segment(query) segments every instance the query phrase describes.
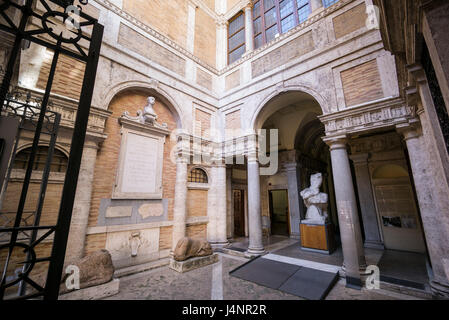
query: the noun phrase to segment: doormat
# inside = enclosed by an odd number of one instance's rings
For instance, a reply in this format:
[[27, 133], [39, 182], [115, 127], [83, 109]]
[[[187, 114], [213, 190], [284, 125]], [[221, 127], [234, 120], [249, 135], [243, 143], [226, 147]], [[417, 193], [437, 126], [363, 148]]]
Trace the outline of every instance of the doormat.
[[277, 261], [275, 261], [259, 257], [241, 266], [230, 272], [231, 276], [290, 294], [309, 300], [323, 300], [333, 287], [338, 280], [338, 272], [332, 273], [299, 266]]

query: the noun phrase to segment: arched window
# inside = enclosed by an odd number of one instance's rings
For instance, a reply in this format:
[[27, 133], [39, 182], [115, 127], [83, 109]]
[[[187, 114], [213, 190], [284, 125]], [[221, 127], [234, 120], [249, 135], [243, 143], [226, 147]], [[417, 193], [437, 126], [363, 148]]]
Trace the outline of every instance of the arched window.
[[[66, 155], [61, 151], [55, 148], [51, 162], [50, 169], [51, 172], [66, 172], [68, 160]], [[49, 147], [43, 146], [39, 146], [36, 154], [35, 159], [33, 166], [33, 170], [43, 171], [46, 163]], [[22, 150], [16, 155], [13, 168], [16, 169], [26, 169], [28, 164], [32, 147]]]
[[195, 168], [191, 170], [188, 177], [188, 182], [199, 183], [208, 183], [208, 178], [206, 173], [203, 169], [197, 168]]

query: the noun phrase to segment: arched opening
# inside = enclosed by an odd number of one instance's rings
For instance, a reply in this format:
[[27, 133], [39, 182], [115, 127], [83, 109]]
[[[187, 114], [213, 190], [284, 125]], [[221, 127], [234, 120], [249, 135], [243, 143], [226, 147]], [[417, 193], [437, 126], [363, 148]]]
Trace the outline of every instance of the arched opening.
[[208, 178], [207, 174], [203, 169], [199, 168], [196, 167], [196, 168], [191, 169], [188, 176], [188, 182], [195, 183], [200, 183], [207, 184], [208, 182]]
[[[279, 94], [271, 98], [260, 110], [253, 120], [254, 130], [264, 129], [268, 131], [274, 129], [278, 136], [277, 146], [278, 150], [278, 168], [275, 174], [260, 177], [261, 204], [262, 224], [263, 233], [271, 244], [275, 239], [287, 236], [299, 240], [301, 220], [306, 219], [306, 208], [300, 195], [301, 191], [310, 186], [310, 178], [312, 174], [321, 173], [324, 181], [320, 187], [320, 192], [329, 194], [328, 211], [332, 228], [337, 229], [338, 225], [330, 162], [329, 147], [321, 140], [325, 133], [324, 126], [318, 118], [323, 113], [323, 109], [315, 98], [308, 93], [301, 91], [287, 91]], [[247, 196], [247, 192], [239, 192], [239, 190], [246, 190], [247, 181], [245, 167], [234, 165], [232, 171], [233, 206], [235, 223], [236, 219], [236, 207], [239, 207], [238, 213], [246, 208], [235, 205], [248, 202], [240, 200], [242, 195]], [[273, 152], [269, 147], [271, 143], [267, 141], [267, 153]]]

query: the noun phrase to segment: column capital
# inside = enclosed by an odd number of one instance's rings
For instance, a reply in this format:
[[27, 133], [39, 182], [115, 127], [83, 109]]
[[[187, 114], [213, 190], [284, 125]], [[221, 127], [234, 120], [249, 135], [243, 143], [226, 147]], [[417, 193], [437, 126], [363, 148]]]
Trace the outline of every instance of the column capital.
[[252, 10], [252, 9], [254, 6], [254, 4], [252, 0], [249, 1], [245, 4], [243, 9], [245, 10], [243, 11], [251, 10]]
[[422, 135], [422, 131], [419, 122], [414, 122], [416, 123], [412, 123], [400, 124], [396, 126], [396, 131], [403, 136], [405, 141], [418, 138]]
[[347, 147], [348, 139], [346, 135], [340, 135], [342, 136], [328, 137], [323, 137], [323, 141], [329, 146], [331, 151], [333, 150], [342, 149], [347, 149]]
[[357, 153], [359, 154], [354, 154], [349, 156], [349, 157], [353, 162], [356, 165], [366, 164], [367, 163], [370, 156], [370, 154], [368, 153]]

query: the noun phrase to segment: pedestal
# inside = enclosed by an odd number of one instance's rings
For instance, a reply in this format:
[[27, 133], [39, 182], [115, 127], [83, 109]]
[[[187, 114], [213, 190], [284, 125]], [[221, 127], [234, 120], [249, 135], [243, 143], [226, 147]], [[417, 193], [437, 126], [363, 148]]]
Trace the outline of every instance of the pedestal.
[[191, 258], [185, 261], [177, 261], [173, 259], [170, 260], [169, 268], [176, 271], [180, 273], [183, 273], [215, 263], [219, 261], [218, 256], [217, 254], [213, 254], [208, 256]]
[[323, 225], [307, 223], [300, 223], [301, 237], [301, 249], [303, 250], [321, 253], [330, 254], [335, 251], [335, 239], [332, 224], [327, 224]]

